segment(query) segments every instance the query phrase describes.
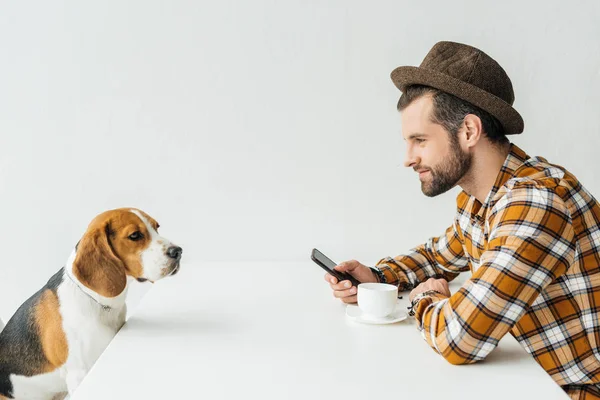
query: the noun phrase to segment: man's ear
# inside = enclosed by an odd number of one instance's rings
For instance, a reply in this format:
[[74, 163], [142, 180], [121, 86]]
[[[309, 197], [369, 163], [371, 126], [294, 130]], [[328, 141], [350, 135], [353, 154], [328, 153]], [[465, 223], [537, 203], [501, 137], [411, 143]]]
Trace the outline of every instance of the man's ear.
[[461, 129], [464, 136], [466, 146], [470, 148], [474, 146], [481, 140], [484, 135], [482, 123], [481, 119], [477, 116], [473, 114], [468, 114], [464, 119]]
[[122, 293], [126, 286], [127, 281], [124, 264], [115, 254], [110, 243], [110, 222], [105, 223], [87, 231], [84, 236], [78, 244], [75, 259], [73, 263], [73, 272], [76, 278], [87, 287], [102, 296], [111, 298], [117, 296]]

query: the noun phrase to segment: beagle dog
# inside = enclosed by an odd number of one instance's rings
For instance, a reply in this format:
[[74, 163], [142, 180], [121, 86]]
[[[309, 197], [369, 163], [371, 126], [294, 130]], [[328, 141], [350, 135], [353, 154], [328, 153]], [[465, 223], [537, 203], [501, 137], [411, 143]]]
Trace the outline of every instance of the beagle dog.
[[147, 214], [137, 209], [117, 209], [102, 213], [93, 220], [71, 254], [65, 266], [61, 269], [35, 294], [22, 304], [0, 333], [0, 400], [10, 399], [27, 400], [48, 400], [63, 399], [68, 394], [72, 394], [97, 359], [124, 323], [126, 315], [125, 300], [129, 282], [133, 279], [153, 282], [174, 274], [179, 270], [182, 249], [158, 234], [159, 224]]

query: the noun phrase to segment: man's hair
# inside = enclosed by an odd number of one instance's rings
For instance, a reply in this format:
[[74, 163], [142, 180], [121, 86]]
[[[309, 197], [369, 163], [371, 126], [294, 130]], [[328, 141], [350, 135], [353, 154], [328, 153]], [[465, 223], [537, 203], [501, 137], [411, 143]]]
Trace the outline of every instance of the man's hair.
[[450, 94], [428, 86], [420, 85], [410, 85], [405, 90], [401, 96], [398, 105], [398, 111], [402, 111], [414, 101], [423, 96], [428, 95], [432, 95], [433, 105], [433, 111], [430, 117], [432, 122], [442, 125], [450, 134], [452, 140], [456, 140], [456, 135], [466, 115], [473, 114], [481, 119], [483, 131], [490, 142], [496, 145], [500, 145], [509, 142], [504, 132], [504, 129], [499, 121], [489, 113], [477, 107], [470, 103]]

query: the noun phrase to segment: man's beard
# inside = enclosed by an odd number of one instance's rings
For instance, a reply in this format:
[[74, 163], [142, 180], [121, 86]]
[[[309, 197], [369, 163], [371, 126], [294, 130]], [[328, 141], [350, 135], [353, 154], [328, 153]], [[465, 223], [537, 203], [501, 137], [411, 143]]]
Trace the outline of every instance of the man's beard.
[[454, 187], [465, 175], [470, 169], [472, 162], [472, 155], [463, 152], [457, 140], [450, 138], [451, 148], [450, 154], [437, 165], [429, 170], [431, 177], [431, 181], [422, 181], [421, 186], [422, 192], [429, 197], [433, 197], [446, 192]]

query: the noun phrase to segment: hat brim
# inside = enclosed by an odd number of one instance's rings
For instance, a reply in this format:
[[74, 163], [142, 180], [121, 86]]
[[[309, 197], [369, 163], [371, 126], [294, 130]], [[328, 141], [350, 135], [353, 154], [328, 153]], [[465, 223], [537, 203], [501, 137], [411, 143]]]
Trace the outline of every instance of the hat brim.
[[524, 125], [522, 117], [511, 105], [498, 97], [475, 86], [442, 73], [418, 67], [410, 66], [403, 66], [397, 68], [392, 71], [391, 76], [392, 80], [397, 88], [404, 92], [407, 86], [416, 84], [429, 86], [453, 95], [474, 105], [482, 109], [498, 119], [505, 131], [505, 135], [518, 134], [523, 133]]

